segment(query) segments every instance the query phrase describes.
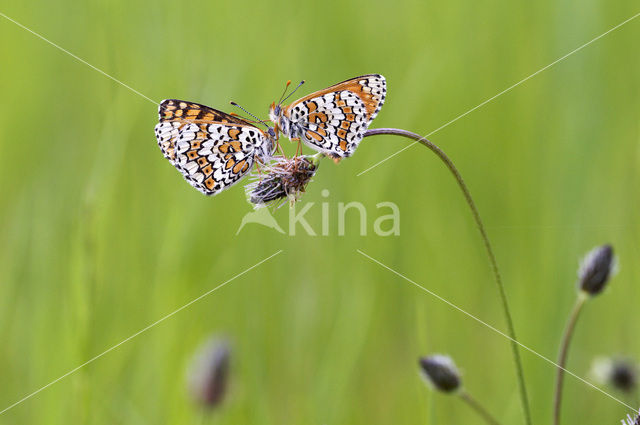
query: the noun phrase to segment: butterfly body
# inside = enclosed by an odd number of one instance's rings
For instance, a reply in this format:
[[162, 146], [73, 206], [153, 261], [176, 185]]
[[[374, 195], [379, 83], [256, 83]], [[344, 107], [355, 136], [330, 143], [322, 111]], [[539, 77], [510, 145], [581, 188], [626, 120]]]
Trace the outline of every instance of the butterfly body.
[[313, 149], [335, 158], [342, 158], [351, 156], [362, 139], [366, 130], [381, 108], [386, 95], [386, 82], [383, 76], [375, 73], [350, 79], [304, 97], [285, 107], [273, 104], [270, 110], [270, 118], [275, 124], [275, 134], [281, 133], [292, 140], [300, 140]]
[[252, 169], [254, 162], [267, 162], [273, 153], [275, 144], [275, 131], [271, 128], [264, 132], [249, 122], [238, 117], [196, 103], [170, 99], [162, 102], [159, 109], [160, 122], [154, 127], [159, 146], [164, 155], [193, 187], [208, 195], [214, 195], [238, 182]]

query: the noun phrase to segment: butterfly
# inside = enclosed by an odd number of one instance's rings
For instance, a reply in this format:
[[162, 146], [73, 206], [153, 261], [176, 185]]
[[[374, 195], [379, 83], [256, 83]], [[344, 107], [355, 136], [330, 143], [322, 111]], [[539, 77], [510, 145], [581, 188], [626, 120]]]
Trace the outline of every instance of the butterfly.
[[380, 74], [369, 74], [347, 80], [299, 99], [288, 106], [282, 106], [283, 99], [271, 105], [269, 114], [277, 137], [280, 133], [292, 140], [300, 140], [313, 149], [323, 153], [337, 160], [351, 156], [364, 136], [365, 132], [382, 107], [386, 94], [386, 79]]
[[255, 162], [267, 162], [273, 154], [277, 137], [273, 128], [269, 127], [264, 131], [248, 121], [236, 116], [197, 103], [171, 99], [161, 101], [159, 108], [159, 123], [154, 127], [158, 144], [165, 158], [180, 171], [186, 180], [194, 187], [206, 195], [214, 195], [235, 184], [250, 172]]

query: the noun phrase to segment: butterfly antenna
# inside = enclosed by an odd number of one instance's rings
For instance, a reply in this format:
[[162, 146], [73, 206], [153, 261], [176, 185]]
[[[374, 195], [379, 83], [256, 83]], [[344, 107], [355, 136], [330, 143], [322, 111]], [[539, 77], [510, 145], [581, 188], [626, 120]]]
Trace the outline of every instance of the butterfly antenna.
[[257, 122], [259, 122], [268, 128], [266, 129], [270, 128], [265, 122], [253, 114], [248, 111], [244, 108], [236, 103], [232, 101], [229, 103], [234, 106], [239, 108], [247, 114], [251, 116], [257, 120]]
[[286, 93], [287, 90], [291, 83], [291, 79], [290, 81], [289, 79], [285, 85], [285, 87], [279, 100], [277, 103], [279, 104], [281, 103], [283, 98]]
[[[292, 95], [297, 91], [297, 89], [301, 87], [305, 82], [305, 80], [302, 80], [292, 92], [287, 95], [284, 99], [280, 98], [282, 99], [277, 103], [280, 104], [285, 101]], [[290, 84], [290, 80], [289, 80], [286, 85], [285, 90], [286, 92], [286, 89], [289, 85]], [[284, 96], [284, 93], [283, 94]]]

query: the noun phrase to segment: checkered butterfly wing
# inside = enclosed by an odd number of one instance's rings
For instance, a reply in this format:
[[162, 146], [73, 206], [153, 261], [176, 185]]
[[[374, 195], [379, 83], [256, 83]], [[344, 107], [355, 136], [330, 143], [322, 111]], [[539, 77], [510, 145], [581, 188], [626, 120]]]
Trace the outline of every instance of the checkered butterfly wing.
[[159, 146], [164, 155], [182, 174], [191, 185], [206, 195], [214, 195], [236, 183], [251, 170], [258, 150], [268, 141], [266, 135], [259, 129], [241, 118], [195, 103], [176, 100], [166, 100], [161, 103], [159, 110], [160, 122], [154, 127]]
[[289, 105], [282, 113], [291, 121], [292, 127], [298, 127], [296, 132], [303, 141], [314, 149], [336, 158], [348, 157], [352, 155], [363, 137], [365, 132], [382, 107], [386, 94], [386, 79], [380, 74], [371, 74], [350, 79], [320, 91], [311, 94]]

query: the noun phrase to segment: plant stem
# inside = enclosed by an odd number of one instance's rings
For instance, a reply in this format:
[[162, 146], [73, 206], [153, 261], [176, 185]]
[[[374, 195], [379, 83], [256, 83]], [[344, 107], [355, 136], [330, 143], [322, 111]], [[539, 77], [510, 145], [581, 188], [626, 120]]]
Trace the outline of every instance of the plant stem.
[[473, 398], [466, 391], [462, 391], [459, 395], [462, 400], [464, 401], [482, 417], [488, 424], [493, 425], [500, 425], [500, 423], [479, 403]]
[[526, 424], [531, 425], [532, 423], [523, 369], [516, 335], [505, 289], [501, 277], [494, 253], [486, 231], [470, 192], [465, 183], [461, 175], [449, 157], [437, 146], [428, 140], [415, 133], [400, 129], [390, 128], [379, 128], [365, 131], [364, 137], [379, 135], [393, 135], [405, 137], [416, 141], [430, 149], [447, 167], [457, 182], [472, 213], [474, 219], [482, 238], [491, 266], [495, 281], [497, 285], [507, 325], [508, 334], [510, 338], [512, 351], [515, 364], [522, 406]]
[[556, 379], [554, 402], [554, 417], [553, 424], [558, 425], [560, 422], [562, 395], [564, 373], [570, 342], [577, 320], [588, 297], [586, 293], [580, 291], [568, 320], [561, 343], [559, 355], [557, 364], [558, 364]]

